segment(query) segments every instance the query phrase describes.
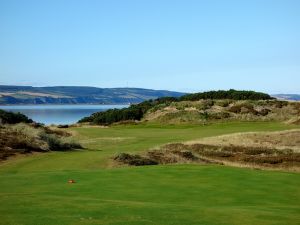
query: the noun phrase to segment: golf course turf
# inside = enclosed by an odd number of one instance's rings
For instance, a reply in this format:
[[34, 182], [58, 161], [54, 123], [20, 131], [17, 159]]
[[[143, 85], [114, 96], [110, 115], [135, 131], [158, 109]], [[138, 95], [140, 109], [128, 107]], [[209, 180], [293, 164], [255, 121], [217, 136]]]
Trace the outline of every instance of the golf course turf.
[[[194, 164], [133, 167], [114, 167], [111, 158], [116, 154], [122, 152], [137, 152], [146, 150], [166, 143], [190, 140], [230, 133], [253, 131], [274, 131], [296, 128], [294, 126], [271, 122], [237, 122], [202, 126], [190, 125], [173, 125], [161, 126], [156, 124], [126, 125], [114, 126], [110, 128], [88, 127], [71, 128], [76, 138], [87, 149], [68, 152], [53, 152], [22, 156], [10, 159], [0, 164], [0, 194], [1, 198], [0, 213], [0, 224], [7, 225], [17, 225], [21, 224], [36, 225], [71, 225], [75, 224], [132, 225], [151, 224], [155, 225], [242, 224], [267, 224], [300, 224], [300, 174], [288, 172], [256, 170], [244, 168], [237, 168], [218, 165], [198, 165]], [[74, 179], [75, 183], [69, 184], [68, 179]]]

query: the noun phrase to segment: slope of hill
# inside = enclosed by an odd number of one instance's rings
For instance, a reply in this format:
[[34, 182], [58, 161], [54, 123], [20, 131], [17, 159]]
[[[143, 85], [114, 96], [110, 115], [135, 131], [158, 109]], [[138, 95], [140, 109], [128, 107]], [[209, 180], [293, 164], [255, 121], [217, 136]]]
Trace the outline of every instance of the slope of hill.
[[0, 104], [119, 104], [138, 103], [150, 99], [154, 99], [159, 97], [170, 96], [178, 97], [183, 95], [184, 93], [161, 90], [157, 90], [137, 88], [100, 88], [92, 87], [70, 86], [39, 87], [25, 86], [18, 86], [0, 85]]
[[[80, 120], [80, 123], [85, 122], [106, 125], [121, 121], [132, 120], [155, 120], [159, 118], [159, 122], [172, 123], [176, 121], [196, 123], [205, 121], [209, 119], [240, 119], [244, 120], [246, 115], [253, 116], [255, 120], [259, 117], [268, 115], [271, 111], [270, 107], [281, 108], [289, 103], [277, 101], [267, 94], [251, 91], [235, 90], [231, 89], [226, 91], [224, 90], [204, 92], [184, 95], [178, 98], [172, 97], [164, 97], [139, 103], [123, 109], [113, 109], [102, 112], [98, 112], [91, 115]], [[243, 114], [242, 119], [240, 116], [236, 117], [236, 114]], [[258, 107], [254, 107], [256, 103]]]
[[169, 104], [162, 104], [152, 108], [144, 115], [143, 120], [148, 121], [170, 124], [187, 123], [199, 124], [217, 121], [284, 121], [293, 124], [300, 124], [300, 102], [294, 102], [271, 100], [261, 100], [257, 101], [251, 100], [201, 100], [199, 101], [193, 101], [173, 102]]

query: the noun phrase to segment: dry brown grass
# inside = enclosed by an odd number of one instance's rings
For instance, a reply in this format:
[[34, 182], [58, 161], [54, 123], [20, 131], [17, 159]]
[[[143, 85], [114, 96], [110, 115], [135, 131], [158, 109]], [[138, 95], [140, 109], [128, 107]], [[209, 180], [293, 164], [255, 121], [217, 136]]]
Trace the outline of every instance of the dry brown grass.
[[[290, 131], [272, 132], [258, 132], [234, 134], [208, 138], [182, 143], [171, 143], [149, 151], [137, 157], [142, 157], [143, 160], [149, 160], [158, 164], [189, 163], [215, 163], [241, 167], [246, 167], [260, 169], [269, 169], [295, 171], [300, 171], [300, 130], [288, 130]], [[131, 165], [136, 165], [125, 160], [123, 163]], [[142, 165], [141, 163], [137, 165]]]
[[264, 148], [284, 150], [285, 149], [290, 149], [296, 152], [300, 152], [300, 129], [294, 129], [294, 130], [275, 132], [259, 132], [241, 133], [205, 138], [198, 140], [188, 142], [185, 144], [201, 144], [221, 146], [230, 146], [253, 147], [260, 147]]
[[[191, 102], [187, 101], [179, 102], [174, 102], [167, 106], [162, 105], [149, 110], [144, 117], [144, 121], [154, 121], [164, 123], [169, 123], [173, 124], [180, 123], [201, 123], [204, 121], [209, 121], [222, 120], [226, 121], [230, 120], [247, 121], [280, 121], [289, 122], [295, 124], [300, 124], [300, 102], [270, 101], [257, 101], [243, 100], [239, 101], [219, 100], [214, 100], [213, 104], [208, 102], [207, 100], [200, 100]], [[204, 112], [208, 116], [203, 116]]]
[[24, 124], [20, 123], [15, 125], [8, 125], [0, 126], [0, 161], [8, 158], [15, 155], [36, 152], [41, 152], [67, 150], [77, 148], [82, 148], [79, 144], [74, 141], [69, 133], [65, 131], [61, 130], [55, 130], [45, 127], [40, 126], [36, 127], [32, 124]]

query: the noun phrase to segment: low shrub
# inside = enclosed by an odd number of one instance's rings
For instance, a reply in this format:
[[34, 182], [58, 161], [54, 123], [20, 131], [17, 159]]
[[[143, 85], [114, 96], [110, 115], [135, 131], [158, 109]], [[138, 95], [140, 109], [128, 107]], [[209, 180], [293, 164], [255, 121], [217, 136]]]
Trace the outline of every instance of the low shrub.
[[217, 119], [215, 120], [223, 119], [227, 119], [231, 117], [230, 113], [226, 112], [217, 112], [215, 113], [210, 113], [209, 116], [210, 119]]
[[273, 104], [274, 104], [276, 108], [282, 108], [288, 105], [288, 102], [286, 101], [274, 101]]
[[69, 128], [69, 125], [63, 124], [61, 124], [56, 127], [60, 128]]
[[205, 100], [203, 100], [199, 102], [199, 104], [195, 107], [199, 110], [207, 110], [211, 108], [215, 103], [213, 100], [209, 99]]
[[48, 146], [49, 150], [54, 151], [61, 151], [73, 149], [78, 149], [82, 148], [81, 145], [72, 140], [69, 140], [65, 138], [62, 138], [54, 134], [48, 134], [44, 132], [43, 131], [40, 135], [40, 138], [46, 142]]
[[230, 107], [228, 110], [230, 112], [238, 114], [241, 113], [243, 114], [250, 113], [254, 115], [257, 115], [258, 113], [254, 108], [254, 106], [250, 103], [240, 103], [242, 104], [238, 104]]
[[115, 157], [114, 156], [114, 160], [130, 165], [137, 166], [152, 165], [156, 165], [159, 164], [155, 161], [151, 159], [137, 155], [132, 155], [125, 153], [121, 153]]
[[196, 155], [195, 157], [191, 151], [172, 151], [172, 153], [178, 155], [183, 158], [186, 159], [191, 160], [195, 160], [197, 159]]
[[220, 100], [215, 102], [215, 105], [223, 107], [228, 107], [232, 102], [232, 100], [226, 99], [224, 100]]
[[70, 138], [60, 134], [56, 131], [52, 131], [48, 128], [42, 127], [34, 128], [36, 127], [26, 124], [21, 123], [14, 125], [7, 125], [0, 127], [0, 155], [13, 155], [17, 153], [41, 152], [54, 151], [58, 151], [74, 149], [78, 149], [82, 148], [82, 146]]
[[204, 156], [217, 157], [225, 158], [229, 157], [233, 157], [234, 155], [233, 153], [224, 151], [205, 151], [207, 152], [203, 152], [203, 154]]
[[264, 116], [268, 115], [271, 111], [270, 109], [265, 108], [261, 110], [258, 112], [259, 115]]
[[258, 164], [278, 164], [283, 163], [283, 158], [280, 156], [271, 156], [267, 157], [246, 157], [242, 160], [245, 162], [255, 163]]

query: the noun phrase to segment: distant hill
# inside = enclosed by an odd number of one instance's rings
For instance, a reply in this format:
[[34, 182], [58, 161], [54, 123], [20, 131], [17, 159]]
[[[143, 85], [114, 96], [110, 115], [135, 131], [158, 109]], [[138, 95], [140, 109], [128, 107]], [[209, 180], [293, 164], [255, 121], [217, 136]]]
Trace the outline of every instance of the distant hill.
[[139, 103], [146, 100], [169, 96], [175, 97], [179, 97], [185, 94], [184, 93], [162, 90], [157, 90], [137, 88], [103, 88], [80, 86], [63, 86], [43, 87], [21, 86], [0, 85], [0, 104], [120, 104]]
[[281, 100], [289, 100], [300, 101], [300, 94], [274, 94], [276, 95], [271, 95], [274, 97]]

